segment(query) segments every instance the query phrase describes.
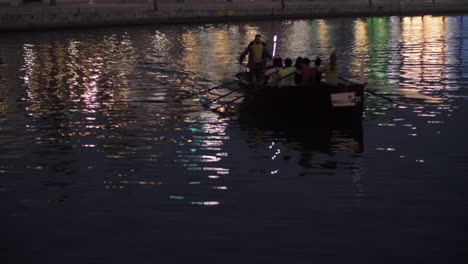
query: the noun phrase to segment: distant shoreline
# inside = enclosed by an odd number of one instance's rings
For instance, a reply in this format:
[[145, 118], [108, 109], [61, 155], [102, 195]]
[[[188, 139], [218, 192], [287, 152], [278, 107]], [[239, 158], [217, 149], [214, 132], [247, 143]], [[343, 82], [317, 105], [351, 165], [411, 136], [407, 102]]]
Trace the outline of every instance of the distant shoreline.
[[50, 6], [46, 5], [26, 5], [17, 7], [5, 6], [0, 6], [0, 31], [8, 32], [19, 30], [42, 30], [51, 29], [127, 25], [208, 22], [225, 22], [245, 20], [304, 18], [322, 18], [346, 16], [370, 16], [413, 15], [463, 15], [468, 13], [468, 1], [453, 0], [416, 2], [394, 1], [375, 1], [371, 6], [367, 1], [355, 2], [338, 1], [330, 2], [287, 2], [257, 3], [198, 3], [112, 4], [96, 4], [92, 5], [84, 4]]

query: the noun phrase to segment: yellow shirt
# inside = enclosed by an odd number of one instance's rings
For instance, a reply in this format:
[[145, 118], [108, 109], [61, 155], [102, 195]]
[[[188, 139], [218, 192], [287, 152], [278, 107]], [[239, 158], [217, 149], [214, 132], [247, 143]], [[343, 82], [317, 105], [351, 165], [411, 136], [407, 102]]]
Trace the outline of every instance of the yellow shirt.
[[323, 67], [323, 71], [325, 79], [325, 83], [328, 84], [333, 85], [337, 85], [339, 77], [339, 69], [338, 65], [335, 65], [335, 70], [331, 72], [330, 65], [328, 64]]
[[255, 63], [261, 63], [263, 59], [263, 46], [260, 42], [260, 44], [258, 44], [254, 42], [254, 44], [252, 46], [253, 58]]

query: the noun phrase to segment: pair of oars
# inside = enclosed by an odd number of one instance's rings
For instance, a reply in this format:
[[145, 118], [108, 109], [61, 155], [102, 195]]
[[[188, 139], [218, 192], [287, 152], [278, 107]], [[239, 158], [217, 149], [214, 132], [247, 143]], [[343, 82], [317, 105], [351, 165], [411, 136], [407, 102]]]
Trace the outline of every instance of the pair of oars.
[[179, 102], [185, 99], [191, 98], [195, 96], [203, 94], [216, 89], [224, 88], [226, 86], [234, 83], [238, 81], [236, 80], [229, 82], [224, 84], [207, 89], [203, 90], [199, 92], [190, 94], [186, 96], [180, 98], [175, 101]]
[[[238, 100], [245, 97], [246, 95], [244, 94], [242, 95], [238, 96], [231, 100], [227, 102], [222, 103], [221, 105], [215, 108], [211, 109], [213, 111], [218, 112], [220, 111], [216, 111], [226, 105], [233, 103]], [[208, 103], [204, 104], [204, 106], [208, 106], [211, 103], [217, 101], [217, 100], [235, 92], [236, 91], [237, 91], [243, 88], [239, 88], [227, 94], [217, 98], [218, 99], [213, 100]], [[293, 72], [291, 73], [286, 75], [278, 79], [277, 81], [279, 81], [290, 76], [295, 74], [297, 72]], [[268, 75], [267, 76], [267, 77], [278, 72], [279, 71], [276, 71], [272, 73]]]

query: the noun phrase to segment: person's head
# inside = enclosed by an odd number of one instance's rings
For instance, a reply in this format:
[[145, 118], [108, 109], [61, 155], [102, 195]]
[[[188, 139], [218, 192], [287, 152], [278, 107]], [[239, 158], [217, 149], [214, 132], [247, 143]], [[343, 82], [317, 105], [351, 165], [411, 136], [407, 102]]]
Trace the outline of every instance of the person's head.
[[273, 59], [273, 66], [276, 67], [282, 67], [282, 59], [281, 57], [277, 57]]
[[255, 35], [255, 37], [254, 42], [258, 44], [260, 44], [262, 42], [262, 38], [260, 34], [259, 34]]
[[285, 63], [285, 67], [291, 67], [292, 65], [292, 59], [288, 58], [286, 58], [284, 62]]
[[303, 58], [301, 57], [297, 57], [295, 63], [296, 65], [300, 65]]
[[310, 63], [310, 59], [306, 58], [303, 58], [301, 61], [301, 66], [303, 67], [307, 67], [305, 68], [309, 67]]
[[315, 60], [315, 66], [318, 67], [321, 65], [321, 60], [318, 56]]

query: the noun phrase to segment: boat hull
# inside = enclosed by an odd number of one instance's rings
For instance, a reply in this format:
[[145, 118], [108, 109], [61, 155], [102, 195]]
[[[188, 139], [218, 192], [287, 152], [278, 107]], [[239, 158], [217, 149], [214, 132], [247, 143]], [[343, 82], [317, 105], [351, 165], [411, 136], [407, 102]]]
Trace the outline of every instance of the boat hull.
[[354, 84], [334, 86], [330, 86], [323, 84], [317, 84], [305, 87], [290, 86], [281, 88], [261, 85], [244, 85], [245, 98], [239, 107], [239, 111], [262, 114], [270, 114], [279, 117], [291, 118], [318, 117], [328, 120], [343, 119], [362, 119], [364, 98], [363, 95], [364, 85]]

